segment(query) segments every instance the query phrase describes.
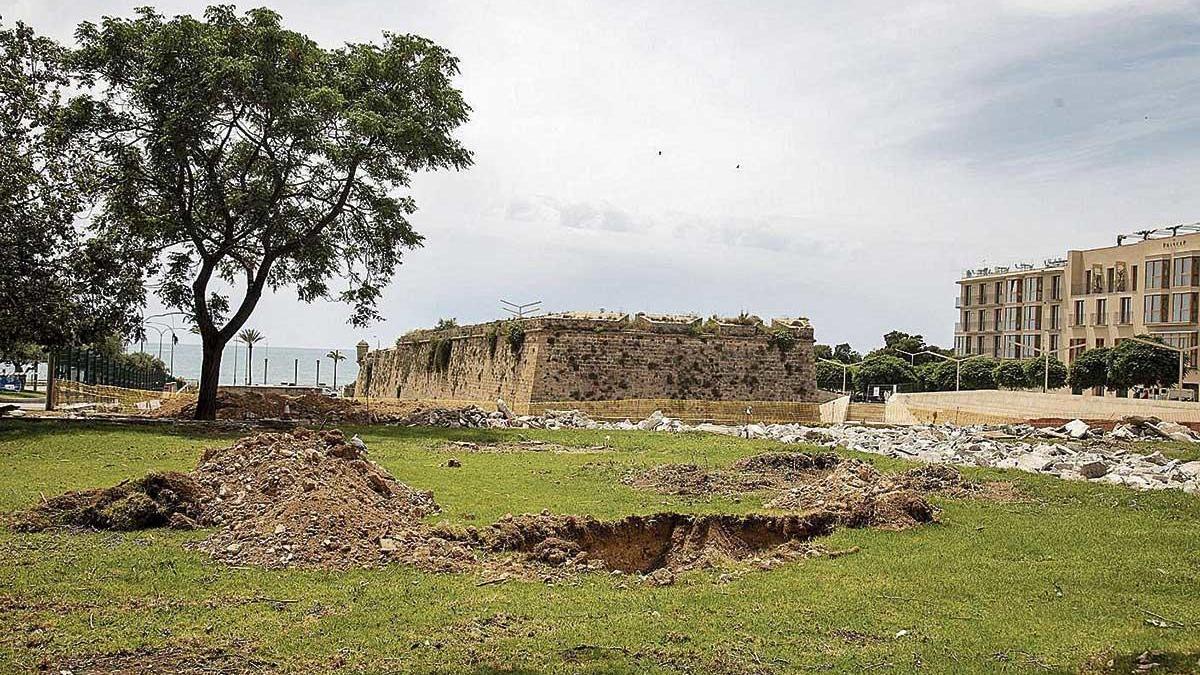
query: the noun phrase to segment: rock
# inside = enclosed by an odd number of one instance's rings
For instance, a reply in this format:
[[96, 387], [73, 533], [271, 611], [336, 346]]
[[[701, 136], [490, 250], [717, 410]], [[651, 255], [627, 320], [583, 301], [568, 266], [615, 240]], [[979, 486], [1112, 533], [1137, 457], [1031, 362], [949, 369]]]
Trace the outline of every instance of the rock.
[[1089, 425], [1081, 420], [1076, 419], [1065, 424], [1062, 428], [1071, 438], [1078, 439], [1082, 439], [1088, 436], [1090, 429]]
[[506, 402], [502, 398], [498, 398], [496, 402], [497, 409], [504, 419], [510, 420], [514, 418], [513, 412]]
[[349, 443], [357, 449], [364, 452], [367, 450], [367, 446], [365, 442], [356, 434], [349, 439]]
[[637, 424], [637, 428], [646, 431], [653, 431], [663, 424], [664, 416], [660, 410], [655, 410], [651, 415]]
[[652, 586], [663, 587], [672, 585], [675, 581], [675, 576], [669, 569], [664, 567], [656, 570], [645, 577], [645, 581]]
[[379, 543], [381, 552], [392, 552], [398, 550], [399, 546], [397, 540], [389, 537], [382, 537]]
[[1131, 426], [1124, 424], [1118, 424], [1108, 435], [1113, 438], [1124, 440], [1132, 440], [1138, 438], [1139, 436], [1133, 429]]
[[1048, 457], [1034, 453], [1030, 453], [1016, 458], [1016, 468], [1035, 473], [1043, 472], [1054, 464], [1054, 461]]
[[1109, 466], [1105, 463], [1101, 461], [1090, 461], [1079, 466], [1077, 470], [1081, 475], [1088, 479], [1094, 479], [1102, 477], [1110, 471]]
[[1184, 463], [1179, 465], [1176, 470], [1184, 475], [1196, 478], [1200, 478], [1200, 460], [1197, 460]]

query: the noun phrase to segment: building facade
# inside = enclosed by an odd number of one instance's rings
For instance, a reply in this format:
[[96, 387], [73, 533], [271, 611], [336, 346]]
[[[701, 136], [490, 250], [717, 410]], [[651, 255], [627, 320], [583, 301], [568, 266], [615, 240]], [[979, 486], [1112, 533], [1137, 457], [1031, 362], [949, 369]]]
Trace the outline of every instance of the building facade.
[[[981, 354], [1001, 358], [1033, 358], [1047, 350], [1068, 364], [1086, 349], [1111, 347], [1134, 335], [1150, 334], [1177, 348], [1190, 349], [1198, 345], [1198, 294], [1200, 290], [1200, 225], [1187, 225], [1118, 236], [1116, 246], [1069, 251], [1065, 258], [1048, 260], [1041, 264], [968, 270], [958, 282], [955, 351], [961, 355]], [[1195, 370], [1184, 376], [1184, 387], [1195, 392], [1200, 388], [1200, 377]], [[1189, 367], [1195, 368], [1196, 350], [1187, 353]]]

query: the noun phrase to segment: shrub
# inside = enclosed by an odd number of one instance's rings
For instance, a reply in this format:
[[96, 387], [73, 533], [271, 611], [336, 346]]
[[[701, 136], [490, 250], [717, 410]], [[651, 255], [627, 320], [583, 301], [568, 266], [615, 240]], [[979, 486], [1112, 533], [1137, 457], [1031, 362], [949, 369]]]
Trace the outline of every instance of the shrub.
[[[1040, 388], [1047, 379], [1046, 374], [1046, 357], [1033, 358], [1023, 362], [1028, 386], [1032, 388]], [[1055, 389], [1063, 387], [1067, 379], [1067, 366], [1057, 359], [1051, 356], [1049, 360], [1048, 389]]]
[[513, 354], [519, 354], [523, 347], [526, 335], [525, 330], [520, 324], [516, 322], [509, 324], [507, 331], [507, 341]]
[[1112, 360], [1112, 350], [1108, 348], [1099, 348], [1085, 351], [1077, 358], [1071, 364], [1067, 380], [1072, 389], [1076, 391], [1096, 387], [1109, 387], [1109, 367]]
[[798, 341], [798, 339], [794, 331], [790, 329], [781, 327], [770, 332], [768, 336], [768, 344], [773, 347], [777, 348], [781, 353], [786, 352], [794, 348]]
[[993, 378], [997, 387], [1011, 390], [1024, 389], [1029, 385], [1024, 366], [1020, 361], [1014, 360], [1006, 360], [996, 365], [992, 372]]

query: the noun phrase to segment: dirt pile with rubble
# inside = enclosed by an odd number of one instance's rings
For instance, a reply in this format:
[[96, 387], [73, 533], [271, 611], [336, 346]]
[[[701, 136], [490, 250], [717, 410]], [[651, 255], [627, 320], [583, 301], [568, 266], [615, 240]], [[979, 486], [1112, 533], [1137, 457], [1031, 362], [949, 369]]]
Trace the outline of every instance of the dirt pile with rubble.
[[150, 473], [137, 480], [124, 481], [113, 487], [70, 492], [43, 501], [31, 509], [16, 515], [10, 524], [15, 531], [32, 532], [55, 528], [84, 528], [126, 531], [165, 526], [191, 528], [202, 515], [201, 489], [192, 476], [177, 472]]
[[752, 491], [783, 488], [792, 481], [835, 467], [840, 458], [834, 453], [769, 452], [740, 459], [727, 469], [714, 469], [692, 464], [667, 464], [655, 466], [641, 472], [628, 474], [621, 480], [626, 484], [638, 488], [655, 490], [667, 494], [692, 496], [719, 495], [729, 496]]
[[55, 527], [129, 530], [162, 526], [215, 528], [209, 537], [184, 544], [227, 564], [334, 569], [401, 563], [436, 572], [480, 572], [510, 578], [556, 578], [582, 571], [602, 569], [656, 576], [648, 582], [665, 585], [676, 571], [746, 560], [765, 568], [789, 560], [827, 553], [816, 540], [838, 527], [906, 527], [935, 520], [936, 510], [914, 491], [867, 489], [884, 483], [863, 472], [871, 467], [829, 454], [769, 453], [740, 460], [727, 473], [753, 475], [772, 486], [806, 484], [810, 492], [789, 492], [777, 508], [803, 511], [792, 515], [697, 515], [666, 513], [604, 521], [589, 517], [551, 514], [509, 516], [483, 527], [430, 524], [425, 518], [440, 511], [431, 493], [413, 489], [367, 458], [366, 445], [357, 437], [347, 438], [341, 431], [299, 431], [254, 434], [226, 446], [206, 449], [194, 472], [153, 474], [106, 489], [70, 493], [44, 502], [18, 517], [23, 529], [35, 530]]
[[[369, 411], [366, 406], [353, 400], [333, 397], [314, 392], [292, 395], [270, 392], [239, 391], [235, 392], [218, 391], [216, 403], [218, 420], [292, 419], [323, 422], [332, 424], [343, 423], [366, 424], [381, 421], [379, 411]], [[160, 407], [149, 413], [150, 416], [177, 419], [190, 419], [194, 417], [197, 403], [196, 398], [180, 397], [165, 400]]]

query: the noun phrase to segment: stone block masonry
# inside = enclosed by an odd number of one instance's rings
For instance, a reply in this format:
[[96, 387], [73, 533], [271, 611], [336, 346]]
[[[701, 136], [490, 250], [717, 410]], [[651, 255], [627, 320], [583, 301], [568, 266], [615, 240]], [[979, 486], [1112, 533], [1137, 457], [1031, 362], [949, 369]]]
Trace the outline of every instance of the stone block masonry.
[[543, 401], [604, 401], [638, 399], [664, 399], [726, 401], [816, 401], [812, 328], [806, 319], [776, 319], [768, 325], [753, 317], [699, 319], [694, 316], [597, 313], [568, 313], [444, 329], [415, 331], [400, 338], [393, 347], [371, 352], [360, 344], [357, 396], [466, 401], [492, 401], [501, 397], [518, 409]]

